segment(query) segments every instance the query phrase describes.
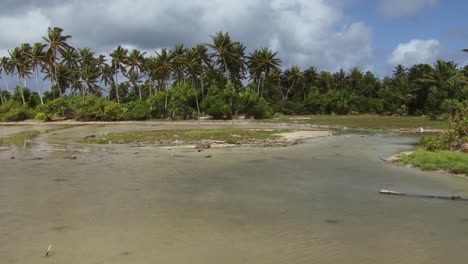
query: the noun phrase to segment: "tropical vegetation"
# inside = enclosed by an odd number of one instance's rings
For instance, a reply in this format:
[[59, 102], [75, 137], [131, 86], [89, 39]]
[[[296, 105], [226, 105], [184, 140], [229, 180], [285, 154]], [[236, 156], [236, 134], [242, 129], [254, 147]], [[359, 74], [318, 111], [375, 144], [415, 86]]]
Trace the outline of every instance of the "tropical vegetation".
[[468, 65], [460, 67], [453, 62], [440, 60], [431, 65], [425, 64], [412, 65], [409, 69], [402, 65], [396, 66], [392, 75], [380, 79], [372, 72], [355, 68], [336, 72], [320, 71], [313, 67], [301, 69], [297, 64], [283, 70], [278, 53], [268, 48], [261, 48], [249, 51], [245, 45], [232, 39], [229, 33], [218, 32], [211, 37], [212, 42], [189, 47], [179, 44], [171, 48], [160, 49], [150, 54], [135, 49], [129, 50], [120, 45], [108, 54], [98, 54], [88, 48], [75, 48], [70, 45], [71, 36], [66, 34], [62, 28], [49, 28], [41, 43], [23, 44], [10, 50], [8, 55], [0, 59], [0, 77], [4, 80], [0, 90], [0, 121], [14, 121], [32, 118], [47, 120], [58, 118], [75, 118], [79, 120], [141, 120], [155, 118], [187, 119], [208, 115], [214, 118], [235, 118], [240, 115], [256, 118], [270, 118], [274, 113], [295, 114], [336, 114], [343, 115], [367, 113], [385, 115], [424, 115], [436, 118], [449, 113], [453, 105], [462, 104], [468, 100]]

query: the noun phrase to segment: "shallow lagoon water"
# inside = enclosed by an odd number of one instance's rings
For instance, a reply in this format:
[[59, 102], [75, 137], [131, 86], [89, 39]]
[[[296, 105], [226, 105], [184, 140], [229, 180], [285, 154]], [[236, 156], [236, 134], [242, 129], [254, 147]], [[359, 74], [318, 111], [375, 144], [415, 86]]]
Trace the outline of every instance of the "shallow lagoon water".
[[[383, 163], [381, 159], [412, 148], [416, 139], [383, 135], [345, 135], [311, 139], [302, 144], [285, 148], [245, 148], [211, 149], [200, 153], [190, 149], [163, 149], [156, 146], [104, 145], [100, 146], [74, 144], [75, 140], [90, 134], [129, 130], [124, 126], [82, 126], [58, 130], [38, 136], [31, 148], [17, 148], [14, 160], [10, 151], [0, 151], [0, 263], [287, 263], [458, 263], [468, 258], [468, 202], [381, 196], [377, 190], [384, 189], [411, 192], [468, 196], [468, 180], [435, 172], [423, 172], [415, 169]], [[52, 242], [52, 253], [47, 259], [43, 254]]]

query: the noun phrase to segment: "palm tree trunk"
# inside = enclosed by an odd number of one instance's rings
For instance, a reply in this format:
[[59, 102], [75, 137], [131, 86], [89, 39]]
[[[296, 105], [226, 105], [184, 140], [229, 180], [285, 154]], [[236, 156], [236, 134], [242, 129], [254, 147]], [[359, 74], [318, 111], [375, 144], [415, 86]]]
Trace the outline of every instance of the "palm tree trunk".
[[192, 82], [192, 87], [194, 90], [195, 91], [196, 103], [198, 115], [199, 117], [201, 113], [200, 110], [198, 97], [198, 93], [195, 84], [194, 86], [195, 81], [193, 77]]
[[261, 92], [260, 96], [263, 98], [264, 91], [265, 81], [267, 75], [266, 71], [262, 78], [261, 83], [262, 81]]
[[24, 107], [26, 103], [25, 102], [24, 94], [23, 92], [23, 88], [21, 86], [21, 80], [19, 74], [18, 75], [18, 88], [19, 88], [22, 100], [23, 105]]
[[225, 74], [226, 78], [228, 78], [230, 81], [231, 77], [229, 72], [228, 74], [228, 69], [225, 58], [223, 57], [224, 66], [225, 70]]
[[83, 101], [85, 98], [85, 88], [83, 84], [81, 88], [82, 97]]
[[6, 79], [6, 77], [9, 75], [5, 74], [4, 82], [7, 90], [10, 94], [10, 91], [8, 83]]
[[293, 81], [292, 85], [290, 87], [287, 91], [285, 95], [284, 94], [283, 99], [281, 103], [281, 106], [283, 106], [283, 105], [288, 99], [288, 98], [290, 92], [294, 86], [295, 85], [295, 81]]
[[115, 88], [116, 96], [118, 104], [120, 104], [120, 100], [118, 86], [118, 73], [116, 73], [115, 76]]
[[260, 91], [261, 79], [257, 79], [258, 84], [257, 85], [257, 95], [259, 96], [260, 95]]
[[140, 101], [142, 101], [142, 93], [141, 88], [142, 87], [138, 86], [139, 98]]
[[55, 49], [52, 49], [53, 55], [53, 59], [54, 73], [55, 83], [57, 87], [57, 88], [59, 91], [59, 97], [62, 97], [62, 91], [59, 84], [57, 74], [57, 68], [56, 57], [56, 53]]
[[154, 84], [154, 80], [152, 80], [150, 81], [149, 90], [149, 98], [153, 97], [152, 96], [152, 92]]
[[39, 96], [41, 104], [41, 105], [45, 104], [43, 102], [43, 99], [41, 89], [39, 85], [38, 76], [37, 66], [36, 64], [35, 74], [36, 82], [36, 86]]
[[202, 65], [200, 80], [201, 78], [201, 88], [202, 100], [204, 100], [204, 76], [203, 67]]
[[[139, 94], [139, 100], [142, 101], [142, 94], [141, 87], [139, 84], [138, 88]], [[139, 72], [137, 68], [136, 74], [137, 72], [137, 76], [139, 76]], [[135, 84], [136, 86], [136, 83]]]

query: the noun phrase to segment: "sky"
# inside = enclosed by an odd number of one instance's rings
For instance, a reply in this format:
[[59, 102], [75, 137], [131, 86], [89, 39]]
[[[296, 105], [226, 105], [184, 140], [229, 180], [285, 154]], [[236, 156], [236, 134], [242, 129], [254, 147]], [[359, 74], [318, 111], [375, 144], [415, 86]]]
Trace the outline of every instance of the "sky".
[[267, 46], [277, 52], [285, 68], [297, 63], [303, 70], [313, 65], [319, 70], [335, 71], [355, 67], [376, 72], [379, 76], [390, 74], [395, 65], [400, 64], [408, 66], [419, 63], [433, 64], [437, 59], [452, 60], [462, 66], [468, 63], [468, 54], [459, 50], [468, 47], [468, 24], [466, 18], [468, 11], [468, 1], [452, 0], [225, 0], [43, 0], [0, 0], [1, 5], [0, 14], [0, 56], [7, 55], [9, 50], [25, 42], [30, 43], [41, 41], [48, 27], [62, 27], [65, 34], [72, 35], [71, 45], [82, 48], [87, 47], [101, 54], [110, 53], [119, 43], [129, 48], [137, 48], [153, 55], [155, 50], [181, 43], [187, 47], [210, 42], [212, 35], [219, 31], [229, 32], [233, 40], [244, 43], [249, 51]]

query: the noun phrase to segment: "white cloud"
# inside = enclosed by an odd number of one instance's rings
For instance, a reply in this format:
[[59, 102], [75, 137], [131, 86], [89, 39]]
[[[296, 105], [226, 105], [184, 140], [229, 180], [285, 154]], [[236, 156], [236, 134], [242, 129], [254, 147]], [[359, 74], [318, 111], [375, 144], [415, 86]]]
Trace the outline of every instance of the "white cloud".
[[[278, 14], [278, 20], [283, 22], [277, 24], [277, 30], [273, 32], [270, 41], [272, 48], [280, 51], [281, 54], [287, 54], [286, 64], [315, 65], [328, 70], [337, 70], [341, 68], [349, 68], [355, 66], [365, 66], [372, 56], [372, 50], [370, 44], [372, 40], [372, 33], [371, 29], [361, 22], [357, 22], [347, 25], [342, 22], [343, 14], [338, 10], [328, 5], [323, 1], [298, 1], [278, 0], [273, 2], [272, 6], [274, 13]], [[290, 3], [301, 4], [301, 6], [294, 9], [295, 5]], [[340, 30], [334, 30], [335, 27], [340, 27]]]
[[22, 43], [30, 43], [43, 40], [41, 39], [42, 34], [50, 24], [50, 20], [43, 15], [39, 9], [33, 9], [26, 12], [17, 14], [17, 16], [0, 16], [0, 25], [2, 25], [2, 30], [0, 36], [0, 57], [8, 54], [8, 50], [18, 46]]
[[408, 17], [412, 16], [416, 14], [421, 10], [425, 8], [432, 8], [438, 5], [439, 0], [381, 0], [380, 9], [381, 12], [385, 17], [390, 18]]
[[432, 63], [436, 60], [439, 55], [441, 51], [441, 46], [438, 40], [432, 40], [411, 40], [410, 42], [404, 43], [399, 44], [393, 52], [387, 62], [392, 66], [400, 64], [407, 66], [411, 66], [415, 64], [426, 63]]
[[[329, 1], [323, 0], [239, 0], [235, 1], [215, 0], [186, 0], [182, 5], [180, 1], [166, 0], [141, 0], [137, 1], [119, 0], [64, 0], [62, 1], [48, 1], [47, 5], [40, 1], [29, 1], [23, 6], [16, 6], [14, 15], [10, 17], [0, 14], [0, 24], [4, 26], [3, 20], [10, 19], [10, 35], [5, 35], [3, 31], [0, 40], [0, 49], [11, 48], [21, 41], [34, 40], [45, 34], [48, 26], [58, 26], [64, 28], [66, 34], [72, 34], [72, 44], [78, 47], [89, 47], [98, 52], [107, 52], [120, 44], [146, 50], [153, 50], [163, 47], [170, 47], [177, 43], [183, 43], [187, 46], [209, 42], [210, 36], [220, 30], [229, 32], [234, 40], [243, 42], [250, 49], [270, 46], [278, 51], [286, 66], [296, 63], [303, 67], [315, 65], [320, 69], [335, 70], [341, 68], [368, 65], [372, 57], [372, 29], [361, 21], [352, 21], [344, 15], [343, 8], [350, 0]], [[30, 27], [27, 31], [21, 30]]]

